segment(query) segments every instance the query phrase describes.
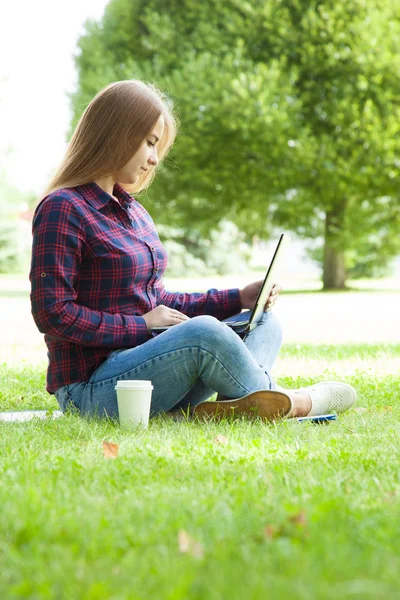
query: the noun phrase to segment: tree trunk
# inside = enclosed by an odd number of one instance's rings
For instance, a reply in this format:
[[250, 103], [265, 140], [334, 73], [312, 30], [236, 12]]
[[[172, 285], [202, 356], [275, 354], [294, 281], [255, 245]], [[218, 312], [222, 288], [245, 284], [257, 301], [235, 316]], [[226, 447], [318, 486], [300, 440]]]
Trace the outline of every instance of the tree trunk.
[[342, 206], [335, 207], [335, 209], [326, 212], [325, 225], [325, 238], [324, 253], [323, 276], [323, 290], [334, 289], [345, 289], [346, 276], [344, 256], [344, 252], [343, 248], [340, 244], [340, 235], [343, 223], [345, 205], [343, 202]]

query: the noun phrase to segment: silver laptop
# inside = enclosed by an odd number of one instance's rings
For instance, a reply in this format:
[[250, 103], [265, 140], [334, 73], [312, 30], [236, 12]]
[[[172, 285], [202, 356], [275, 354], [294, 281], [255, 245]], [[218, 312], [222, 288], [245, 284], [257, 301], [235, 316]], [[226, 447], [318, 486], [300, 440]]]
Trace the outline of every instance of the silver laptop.
[[[273, 287], [277, 280], [277, 274], [286, 250], [292, 239], [286, 234], [282, 233], [276, 247], [262, 285], [259, 291], [256, 301], [249, 318], [238, 321], [224, 321], [224, 323], [238, 333], [246, 333], [252, 330], [263, 315], [265, 305]], [[160, 333], [169, 329], [175, 325], [155, 327], [151, 329], [154, 333]]]

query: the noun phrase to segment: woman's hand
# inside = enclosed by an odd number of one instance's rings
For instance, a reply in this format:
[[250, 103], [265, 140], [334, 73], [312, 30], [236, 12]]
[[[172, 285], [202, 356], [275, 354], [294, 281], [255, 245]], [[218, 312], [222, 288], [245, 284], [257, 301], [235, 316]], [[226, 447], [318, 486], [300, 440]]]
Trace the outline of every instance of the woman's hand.
[[[241, 290], [239, 290], [241, 307], [247, 309], [252, 309], [255, 303], [260, 289], [263, 283], [263, 280], [249, 284]], [[279, 294], [282, 290], [282, 287], [278, 284], [274, 284], [269, 297], [264, 308], [264, 312], [270, 310], [276, 302]]]
[[185, 321], [190, 318], [178, 311], [163, 305], [160, 305], [155, 308], [147, 313], [143, 315], [148, 331], [151, 332], [151, 329], [155, 327], [161, 327], [169, 325], [176, 325]]

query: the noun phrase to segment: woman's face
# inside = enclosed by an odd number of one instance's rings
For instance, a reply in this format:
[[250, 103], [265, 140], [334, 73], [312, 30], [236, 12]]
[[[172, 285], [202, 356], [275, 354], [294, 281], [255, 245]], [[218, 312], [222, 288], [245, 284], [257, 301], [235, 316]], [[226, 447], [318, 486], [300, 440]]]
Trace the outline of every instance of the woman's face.
[[158, 120], [151, 132], [145, 139], [139, 149], [129, 161], [123, 166], [121, 170], [116, 173], [116, 182], [123, 184], [134, 184], [143, 173], [147, 170], [155, 167], [158, 163], [158, 159], [157, 150], [159, 141], [162, 137], [164, 129], [164, 119], [162, 114]]

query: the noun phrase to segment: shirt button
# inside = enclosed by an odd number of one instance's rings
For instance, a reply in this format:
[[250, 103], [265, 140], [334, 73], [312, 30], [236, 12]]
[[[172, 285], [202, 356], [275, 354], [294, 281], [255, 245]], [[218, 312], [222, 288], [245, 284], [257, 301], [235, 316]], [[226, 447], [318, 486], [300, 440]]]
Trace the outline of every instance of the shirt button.
[[159, 269], [157, 268], [155, 268], [154, 271], [154, 273], [157, 273]]
[[155, 252], [155, 247], [151, 246], [150, 249], [152, 252]]
[[41, 272], [41, 277], [43, 278], [47, 276], [47, 274], [43, 272], [42, 274]]

